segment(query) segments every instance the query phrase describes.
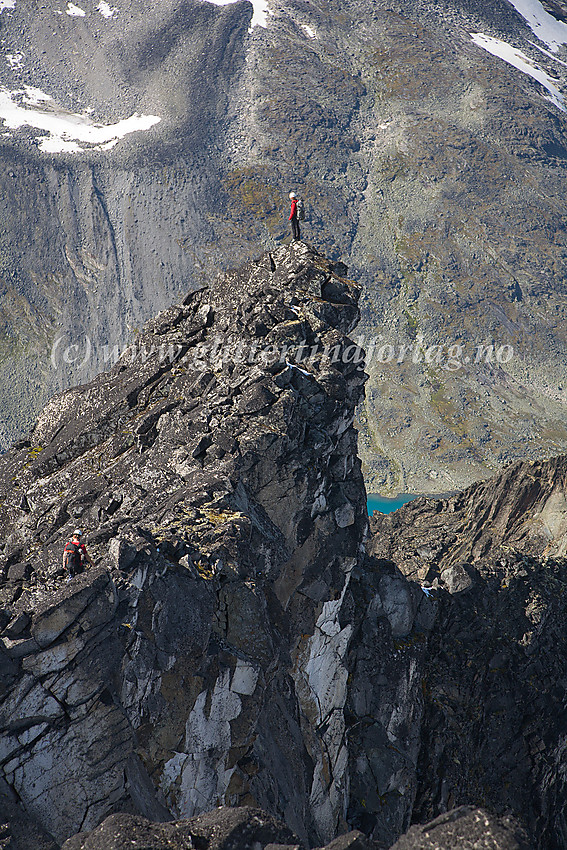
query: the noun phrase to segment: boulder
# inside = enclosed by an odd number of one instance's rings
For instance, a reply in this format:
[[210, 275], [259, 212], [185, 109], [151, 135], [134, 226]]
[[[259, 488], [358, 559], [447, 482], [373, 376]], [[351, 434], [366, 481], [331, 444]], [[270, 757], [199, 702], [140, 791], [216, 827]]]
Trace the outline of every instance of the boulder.
[[117, 605], [116, 594], [109, 576], [105, 570], [93, 570], [76, 577], [66, 586], [60, 589], [53, 600], [40, 605], [34, 613], [31, 628], [32, 638], [43, 648], [53, 642], [81, 616], [87, 628], [94, 628], [103, 624], [112, 618]]
[[123, 814], [112, 815], [93, 831], [76, 835], [66, 841], [61, 850], [150, 850], [198, 850], [205, 847], [209, 850], [257, 850], [273, 843], [287, 847], [298, 847], [295, 837], [288, 829], [265, 812], [249, 807], [234, 809], [222, 807], [196, 818], [169, 823], [156, 824], [138, 816]]
[[519, 824], [509, 817], [496, 817], [484, 810], [471, 807], [461, 807], [441, 815], [430, 823], [411, 827], [407, 834], [394, 844], [391, 850], [458, 850], [511, 850], [533, 850]]

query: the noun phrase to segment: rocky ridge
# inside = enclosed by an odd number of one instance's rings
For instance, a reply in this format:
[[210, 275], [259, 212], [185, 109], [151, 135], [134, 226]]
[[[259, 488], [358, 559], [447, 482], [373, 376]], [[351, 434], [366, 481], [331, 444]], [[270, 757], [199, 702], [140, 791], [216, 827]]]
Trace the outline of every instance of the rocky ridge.
[[[221, 808], [189, 821], [178, 821], [172, 824], [152, 824], [142, 818], [128, 815], [112, 815], [95, 830], [75, 836], [66, 841], [61, 850], [125, 850], [126, 846], [134, 850], [198, 850], [205, 846], [208, 850], [302, 850], [301, 846], [283, 825], [261, 811], [248, 808], [229, 809]], [[510, 818], [496, 819], [483, 811], [462, 807], [421, 827], [413, 827], [391, 850], [453, 850], [458, 847], [464, 850], [530, 850], [521, 829]], [[361, 832], [353, 831], [338, 837], [320, 850], [369, 850], [373, 846]]]
[[[346, 268], [299, 244], [271, 252], [194, 293], [149, 322], [137, 344], [107, 373], [48, 402], [30, 436], [0, 459], [2, 548], [2, 664], [5, 675], [0, 710], [3, 733], [2, 774], [15, 800], [60, 842], [77, 831], [93, 829], [109, 812], [130, 811], [155, 820], [194, 816], [218, 804], [259, 806], [281, 818], [305, 845], [321, 844], [361, 818], [390, 844], [409, 824], [418, 749], [419, 683], [407, 659], [397, 659], [392, 636], [406, 633], [426, 613], [427, 599], [397, 574], [365, 566], [366, 502], [352, 419], [366, 380], [356, 346], [347, 336], [357, 322], [359, 288], [345, 277]], [[62, 545], [79, 522], [97, 567], [65, 584], [61, 566]], [[379, 698], [368, 684], [377, 676], [384, 684]], [[378, 790], [363, 791], [368, 778]]]
[[390, 516], [373, 516], [370, 549], [375, 557], [391, 559], [406, 576], [425, 585], [438, 606], [436, 619], [428, 638], [427, 657], [421, 671], [425, 700], [414, 817], [422, 822], [458, 805], [484, 806], [501, 815], [512, 812], [524, 824], [535, 847], [545, 850], [559, 850], [567, 844], [564, 764], [567, 736], [567, 618], [564, 611], [567, 588], [566, 534], [567, 500], [567, 458], [563, 456], [546, 462], [513, 464], [494, 480], [480, 483], [446, 500], [416, 500]]
[[[140, 846], [214, 848], [287, 846], [365, 849], [451, 847], [558, 850], [565, 845], [563, 758], [567, 681], [564, 612], [567, 460], [512, 465], [497, 478], [444, 500], [417, 500], [388, 516], [368, 521], [353, 420], [365, 383], [362, 352], [350, 337], [358, 319], [358, 290], [341, 263], [329, 261], [304, 244], [293, 244], [227, 273], [148, 322], [139, 340], [109, 372], [50, 401], [30, 435], [0, 459], [1, 562], [0, 603], [1, 838], [22, 850], [22, 836], [36, 835], [38, 849], [123, 850], [125, 835]], [[77, 523], [84, 527], [96, 566], [66, 584], [61, 566], [61, 548]]]

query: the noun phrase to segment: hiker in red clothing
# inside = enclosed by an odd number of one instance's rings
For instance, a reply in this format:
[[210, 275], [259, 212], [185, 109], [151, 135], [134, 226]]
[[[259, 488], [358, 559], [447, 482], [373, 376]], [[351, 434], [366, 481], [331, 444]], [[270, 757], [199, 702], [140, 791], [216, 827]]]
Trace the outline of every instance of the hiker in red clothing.
[[294, 241], [300, 240], [300, 233], [298, 209], [298, 200], [297, 196], [294, 192], [290, 192], [289, 197], [292, 201], [291, 206], [291, 210], [289, 220], [291, 222], [292, 232], [292, 236]]
[[85, 544], [81, 542], [82, 532], [79, 528], [73, 532], [72, 540], [66, 543], [63, 553], [63, 566], [68, 574], [67, 581], [84, 571], [84, 563], [90, 566], [94, 566], [92, 561], [87, 551]]

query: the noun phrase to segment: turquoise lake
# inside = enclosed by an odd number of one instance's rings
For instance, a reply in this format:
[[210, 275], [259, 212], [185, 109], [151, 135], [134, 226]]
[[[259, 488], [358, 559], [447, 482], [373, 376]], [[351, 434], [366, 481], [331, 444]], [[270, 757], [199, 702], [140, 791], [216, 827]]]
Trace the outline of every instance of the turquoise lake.
[[393, 512], [408, 502], [418, 497], [418, 494], [399, 494], [393, 498], [388, 498], [373, 494], [367, 495], [367, 503], [368, 515], [372, 517], [373, 511], [377, 511], [386, 514]]

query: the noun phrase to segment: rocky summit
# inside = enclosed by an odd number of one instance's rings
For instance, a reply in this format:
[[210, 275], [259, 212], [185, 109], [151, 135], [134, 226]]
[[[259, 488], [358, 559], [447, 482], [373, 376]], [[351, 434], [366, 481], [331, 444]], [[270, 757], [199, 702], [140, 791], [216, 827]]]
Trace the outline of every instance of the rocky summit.
[[[12, 850], [37, 850], [140, 847], [251, 848], [273, 845], [306, 848], [330, 843], [331, 850], [390, 847], [411, 824], [416, 802], [426, 799], [420, 768], [428, 645], [440, 603], [404, 574], [404, 565], [364, 550], [369, 526], [353, 419], [366, 379], [359, 347], [348, 338], [358, 318], [359, 287], [346, 277], [346, 268], [301, 244], [270, 252], [183, 299], [147, 324], [139, 340], [108, 373], [50, 400], [28, 439], [18, 442], [1, 460], [2, 564], [0, 591], [1, 729], [0, 835]], [[78, 524], [83, 530], [94, 566], [67, 581], [61, 551]]]
[[[344, 823], [349, 799], [349, 756], [344, 712], [348, 685], [348, 653], [354, 627], [351, 578], [360, 568], [368, 516], [352, 418], [365, 381], [357, 346], [346, 336], [357, 322], [359, 287], [345, 277], [346, 267], [329, 262], [303, 244], [274, 251], [185, 298], [147, 324], [136, 343], [109, 372], [48, 402], [30, 435], [1, 459], [2, 589], [2, 773], [16, 800], [59, 841], [95, 826], [110, 812], [129, 810], [154, 819], [196, 815], [219, 804], [261, 806], [283, 819], [305, 843], [331, 840]], [[66, 583], [62, 567], [62, 548], [77, 525], [82, 527], [95, 566]]]
[[[415, 500], [390, 517], [368, 519], [354, 419], [366, 380], [363, 351], [350, 337], [358, 320], [359, 288], [340, 261], [330, 261], [303, 243], [293, 243], [226, 273], [153, 318], [111, 370], [50, 400], [30, 433], [0, 459], [0, 666], [0, 846], [18, 850], [116, 850], [176, 847], [195, 850], [284, 849], [370, 850], [486, 847], [492, 850], [560, 850], [566, 846], [564, 761], [567, 628], [562, 602], [566, 581], [566, 459], [510, 466], [500, 477], [445, 500]], [[80, 526], [94, 565], [68, 580], [62, 565], [63, 546]]]
[[[567, 630], [563, 601], [567, 584], [567, 458], [510, 465], [500, 476], [443, 500], [417, 499], [389, 516], [369, 518], [353, 419], [365, 385], [364, 354], [350, 336], [358, 320], [359, 289], [341, 262], [332, 262], [304, 244], [295, 242], [228, 272], [155, 317], [111, 370], [50, 400], [30, 433], [1, 458], [0, 699], [0, 839], [9, 850], [81, 850], [178, 847], [212, 850], [326, 847], [330, 850], [484, 847], [501, 850], [561, 850], [567, 845], [564, 772]], [[94, 565], [68, 581], [62, 565], [63, 547], [79, 525]]]

